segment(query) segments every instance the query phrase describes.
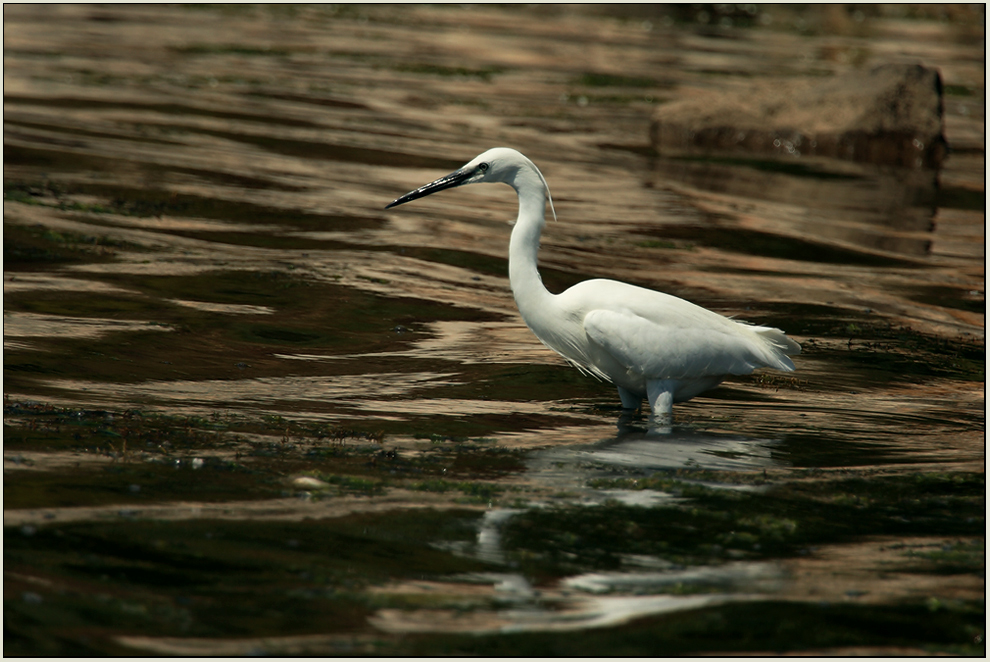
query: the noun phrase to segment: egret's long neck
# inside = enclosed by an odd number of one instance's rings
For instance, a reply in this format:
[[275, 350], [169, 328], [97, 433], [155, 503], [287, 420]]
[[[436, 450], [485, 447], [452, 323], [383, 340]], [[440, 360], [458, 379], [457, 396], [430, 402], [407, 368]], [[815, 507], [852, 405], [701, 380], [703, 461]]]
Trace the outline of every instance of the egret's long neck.
[[519, 211], [516, 223], [511, 234], [509, 249], [509, 272], [510, 284], [518, 307], [525, 321], [532, 326], [532, 320], [539, 315], [553, 295], [544, 287], [537, 268], [537, 257], [541, 232], [545, 223], [544, 215], [546, 202], [544, 185], [538, 173], [523, 168], [509, 184], [516, 190], [519, 200]]

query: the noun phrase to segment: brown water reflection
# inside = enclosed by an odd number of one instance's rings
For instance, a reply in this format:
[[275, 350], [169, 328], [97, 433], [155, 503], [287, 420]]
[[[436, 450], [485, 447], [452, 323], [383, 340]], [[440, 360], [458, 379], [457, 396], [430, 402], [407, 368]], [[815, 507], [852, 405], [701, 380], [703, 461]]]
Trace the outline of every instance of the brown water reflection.
[[[700, 631], [726, 651], [845, 650], [854, 642], [883, 651], [981, 652], [968, 600], [978, 599], [982, 558], [968, 546], [982, 525], [971, 493], [984, 464], [985, 99], [982, 10], [949, 6], [941, 19], [917, 7], [825, 9], [628, 6], [7, 6], [4, 13], [4, 290], [5, 498], [24, 507], [5, 509], [5, 605], [15, 613], [4, 642], [19, 654], [179, 653], [573, 654], [590, 627], [603, 636], [581, 654], [693, 654], [716, 649], [685, 638], [677, 612], [698, 613]], [[538, 164], [549, 182], [559, 220], [547, 224], [540, 256], [544, 282], [555, 292], [588, 277], [605, 276], [667, 291], [728, 315], [780, 327], [803, 344], [796, 374], [737, 378], [678, 408], [672, 434], [657, 436], [642, 416], [623, 416], [613, 389], [568, 368], [525, 329], [509, 292], [505, 256], [516, 200], [506, 188], [472, 186], [391, 214], [383, 205], [497, 144], [517, 147]], [[942, 72], [948, 158], [940, 172], [808, 159], [659, 157], [648, 146], [652, 109], [700, 90], [743, 88], [752, 78], [822, 77], [889, 62], [921, 62]], [[676, 552], [644, 542], [656, 528], [674, 531], [683, 505], [727, 513], [718, 528], [693, 520], [698, 544]], [[560, 555], [527, 548], [501, 535], [519, 518], [550, 509], [580, 522], [572, 531], [531, 531], [530, 542], [553, 541]], [[828, 620], [834, 638], [802, 638], [821, 601], [881, 607], [843, 620], [868, 624], [862, 637]], [[574, 541], [608, 527], [594, 513], [614, 511], [625, 533], [603, 533], [594, 563]], [[816, 512], [842, 507], [840, 520], [862, 520], [871, 531], [820, 532]], [[726, 496], [774, 504], [760, 515], [710, 506]], [[83, 638], [57, 624], [112, 608], [113, 631], [82, 617]], [[901, 628], [935, 622], [945, 629], [900, 642], [881, 634]], [[748, 614], [797, 623], [788, 637], [760, 630]], [[835, 493], [776, 501], [817, 481]], [[732, 638], [717, 621], [759, 633], [754, 641]], [[670, 514], [661, 526], [637, 524], [641, 512]], [[543, 648], [538, 633], [570, 632]], [[261, 549], [272, 563], [246, 571]], [[90, 545], [86, 558], [61, 538]], [[896, 582], [886, 564], [897, 544]]]

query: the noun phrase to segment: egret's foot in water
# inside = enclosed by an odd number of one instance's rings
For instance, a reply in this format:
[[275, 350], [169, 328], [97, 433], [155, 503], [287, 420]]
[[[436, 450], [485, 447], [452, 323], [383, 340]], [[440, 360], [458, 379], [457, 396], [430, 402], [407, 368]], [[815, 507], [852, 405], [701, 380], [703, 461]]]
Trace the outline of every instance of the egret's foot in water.
[[616, 421], [618, 436], [632, 435], [638, 439], [643, 437], [644, 433], [646, 437], [670, 434], [673, 430], [673, 417], [664, 415], [659, 417], [649, 413], [644, 422], [642, 414], [646, 412], [642, 409], [624, 409]]
[[640, 394], [636, 394], [621, 387], [617, 387], [623, 409], [632, 410], [639, 410], [643, 401], [643, 396]]
[[668, 434], [672, 431], [673, 421], [673, 413], [674, 391], [677, 384], [674, 380], [652, 380], [647, 382], [647, 397], [650, 405], [649, 434]]
[[673, 412], [674, 392], [677, 382], [673, 380], [651, 380], [647, 382], [647, 397], [650, 405], [650, 409], [654, 417], [660, 418], [665, 416], [672, 420]]
[[670, 434], [673, 430], [673, 417], [672, 413], [664, 413], [658, 414], [654, 413], [649, 416], [647, 424], [648, 430], [647, 435], [663, 435]]
[[660, 424], [651, 422], [647, 431], [647, 437], [659, 437], [669, 435], [673, 432], [673, 425], [668, 422], [665, 424]]
[[617, 419], [616, 423], [618, 434], [621, 436], [641, 431], [639, 427], [636, 423], [635, 418], [638, 413], [638, 410], [624, 409]]

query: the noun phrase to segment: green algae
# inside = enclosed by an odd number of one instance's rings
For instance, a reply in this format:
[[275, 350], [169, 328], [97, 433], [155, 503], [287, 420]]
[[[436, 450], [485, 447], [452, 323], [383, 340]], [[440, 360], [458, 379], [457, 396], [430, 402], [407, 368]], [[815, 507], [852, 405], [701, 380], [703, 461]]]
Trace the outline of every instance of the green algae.
[[[10, 650], [115, 652], [112, 632], [161, 636], [282, 636], [313, 631], [322, 618], [321, 632], [370, 632], [366, 618], [382, 605], [403, 608], [423, 606], [373, 598], [362, 591], [375, 583], [405, 578], [438, 580], [491, 568], [483, 563], [442, 551], [442, 542], [472, 542], [478, 514], [420, 511], [297, 522], [144, 521], [139, 510], [117, 522], [6, 527], [5, 564], [15, 589], [7, 603]], [[648, 556], [679, 564], [716, 565], [730, 561], [772, 559], [806, 555], [817, 546], [876, 536], [949, 536], [960, 542], [931, 552], [907, 552], [919, 572], [982, 574], [985, 481], [983, 474], [927, 473], [880, 475], [858, 472], [803, 472], [768, 480], [758, 474], [682, 470], [635, 478], [595, 479], [594, 489], [663, 490], [680, 497], [676, 505], [647, 508], [608, 502], [598, 507], [564, 506], [523, 510], [501, 527], [503, 544], [512, 566], [538, 584], [577, 572], [622, 569], [626, 558]], [[931, 599], [888, 605], [786, 603], [768, 600], [647, 618], [596, 632], [584, 649], [674, 654], [697, 650], [736, 651], [795, 650], [852, 646], [921, 646], [927, 650], [971, 654], [981, 648], [983, 610], [977, 603]], [[236, 430], [285, 431], [287, 441], [271, 443], [261, 465], [238, 474], [254, 487], [241, 486], [235, 498], [243, 499], [259, 488], [260, 466], [278, 466], [284, 473], [307, 464], [339, 494], [374, 496], [388, 484], [441, 493], [459, 493], [470, 502], [483, 502], [499, 496], [498, 484], [453, 478], [460, 457], [480, 463], [478, 442], [447, 441], [434, 446], [434, 458], [412, 462], [381, 447], [333, 443], [308, 451], [298, 438], [304, 427], [278, 416], [262, 421], [223, 415], [193, 419], [34, 407], [8, 408], [8, 415], [32, 411], [40, 422], [33, 433], [72, 435], [72, 427], [103, 434], [141, 423], [172, 439], [171, 450], [216, 447], [219, 436]], [[379, 634], [381, 649], [429, 654], [496, 654], [500, 651], [571, 654], [584, 632], [473, 636], [421, 635], [399, 639]], [[223, 463], [212, 461], [199, 468], [171, 468], [177, 492], [204, 498], [181, 473], [215, 484]], [[132, 459], [113, 466], [120, 479], [98, 478], [106, 491], [149, 480], [148, 468]], [[354, 430], [304, 429], [327, 440], [370, 439]], [[130, 508], [156, 498], [153, 482], [143, 482], [138, 493], [128, 487]], [[763, 488], [759, 493], [731, 491], [710, 484], [738, 480]], [[19, 584], [18, 573], [29, 569], [49, 585]], [[406, 462], [405, 477], [431, 472], [433, 478], [402, 479], [394, 470]]]
[[393, 65], [394, 69], [401, 72], [447, 77], [468, 78], [474, 78], [484, 82], [491, 82], [494, 76], [499, 75], [507, 71], [504, 67], [494, 66], [478, 69], [463, 67], [453, 67], [423, 63], [401, 62]]
[[4, 264], [6, 270], [23, 269], [29, 270], [74, 263], [108, 262], [114, 258], [117, 251], [124, 248], [132, 251], [135, 247], [125, 242], [102, 235], [93, 235], [54, 230], [42, 225], [27, 226], [9, 223], [4, 223]]
[[240, 522], [199, 520], [178, 522], [133, 520], [126, 523], [67, 524], [33, 530], [5, 529], [5, 569], [16, 573], [28, 569], [54, 581], [47, 587], [23, 587], [5, 600], [7, 653], [41, 651], [62, 654], [70, 651], [119, 652], [107, 635], [118, 632], [164, 636], [284, 636], [298, 633], [367, 631], [370, 607], [360, 590], [388, 580], [429, 577], [487, 569], [485, 564], [435, 549], [431, 543], [440, 540], [464, 540], [473, 537], [473, 514], [423, 510], [382, 515], [363, 515], [299, 522]]
[[911, 550], [907, 552], [908, 556], [919, 561], [918, 566], [913, 571], [921, 573], [935, 573], [943, 575], [966, 574], [985, 574], [985, 559], [986, 551], [984, 542], [980, 540], [958, 540], [943, 545], [937, 550], [927, 552]]
[[[235, 500], [274, 498], [282, 494], [281, 476], [237, 462], [207, 456], [194, 463], [188, 458], [157, 456], [154, 461], [133, 462], [129, 464], [120, 460], [94, 471], [28, 471], [5, 483], [4, 500], [8, 508], [40, 508], [95, 507], [118, 504], [130, 509], [172, 501], [195, 500], [204, 503], [221, 503]], [[121, 443], [115, 445], [105, 441], [102, 445], [104, 455], [124, 454]], [[141, 455], [129, 449], [130, 455]]]
[[[467, 440], [433, 446], [428, 452], [411, 455], [389, 446], [384, 429], [357, 429], [298, 422], [275, 416], [260, 420], [218, 412], [207, 418], [173, 416], [132, 410], [124, 412], [73, 409], [17, 402], [6, 404], [4, 446], [8, 462], [25, 469], [5, 483], [5, 501], [10, 508], [52, 508], [122, 504], [130, 508], [190, 500], [213, 503], [276, 498], [296, 493], [287, 480], [296, 475], [309, 475], [327, 483], [335, 494], [381, 495], [390, 487], [441, 493], [456, 490], [475, 502], [489, 502], [505, 491], [490, 482], [522, 470], [520, 452]], [[31, 452], [74, 452], [73, 459], [56, 468], [37, 471]]]
[[820, 651], [864, 648], [874, 650], [909, 648], [927, 652], [982, 656], [985, 649], [983, 637], [985, 610], [980, 602], [965, 602], [954, 612], [945, 611], [932, 613], [922, 600], [894, 606], [879, 606], [831, 603], [807, 604], [782, 601], [760, 601], [720, 606], [656, 617], [648, 617], [611, 628], [557, 633], [519, 633], [492, 635], [416, 636], [402, 649], [421, 655], [567, 657], [682, 656], [704, 653], [776, 655], [786, 650], [813, 655]]
[[668, 507], [640, 507], [611, 502], [596, 508], [573, 506], [529, 510], [510, 521], [504, 531], [507, 550], [534, 575], [549, 577], [596, 570], [621, 569], [623, 555], [653, 555], [677, 564], [713, 564], [729, 560], [778, 558], [806, 554], [810, 546], [846, 542], [867, 536], [981, 536], [985, 525], [985, 477], [981, 474], [918, 474], [860, 477], [820, 481], [794, 481], [771, 486], [757, 493], [727, 490], [684, 480], [693, 472], [674, 472], [636, 479], [598, 479], [591, 484], [597, 489], [648, 489], [666, 491], [685, 501]]

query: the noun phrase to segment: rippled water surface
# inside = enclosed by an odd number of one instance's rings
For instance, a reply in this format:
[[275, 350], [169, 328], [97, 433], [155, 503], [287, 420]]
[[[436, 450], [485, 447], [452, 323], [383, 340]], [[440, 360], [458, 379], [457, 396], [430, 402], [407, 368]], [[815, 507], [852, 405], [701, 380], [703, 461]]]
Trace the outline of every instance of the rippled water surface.
[[[4, 644], [10, 654], [312, 654], [661, 655], [757, 652], [984, 654], [985, 372], [984, 16], [981, 8], [759, 9], [563, 6], [15, 6], [4, 11]], [[385, 204], [499, 144], [515, 147], [537, 162], [551, 187], [558, 220], [547, 223], [540, 255], [543, 280], [553, 292], [590, 277], [610, 277], [669, 292], [727, 315], [782, 328], [803, 345], [795, 373], [742, 376], [675, 409], [675, 425], [666, 434], [622, 410], [614, 388], [581, 375], [540, 344], [520, 320], [508, 288], [506, 256], [516, 199], [505, 186], [458, 189], [385, 212]], [[648, 139], [655, 107], [711, 89], [738, 89], [751, 80], [826, 77], [888, 62], [921, 63], [941, 71], [949, 157], [939, 172], [800, 158], [657, 154]]]

